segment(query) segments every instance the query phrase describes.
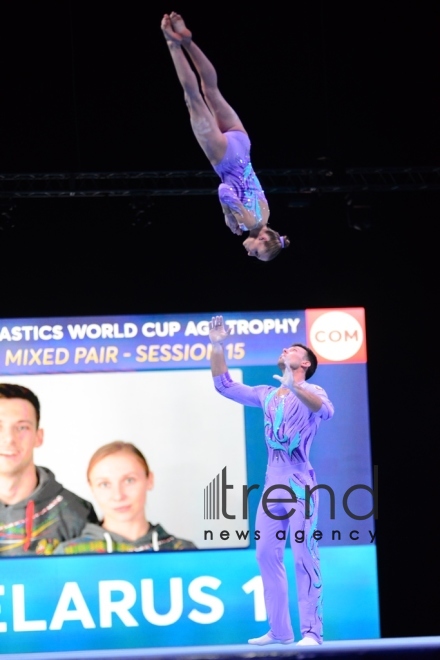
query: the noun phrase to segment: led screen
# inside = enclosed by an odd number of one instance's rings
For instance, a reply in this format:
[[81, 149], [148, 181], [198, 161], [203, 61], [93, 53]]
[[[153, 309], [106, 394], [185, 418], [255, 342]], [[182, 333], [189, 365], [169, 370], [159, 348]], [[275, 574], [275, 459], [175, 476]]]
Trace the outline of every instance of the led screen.
[[[159, 524], [172, 536], [192, 543], [190, 549], [145, 547], [138, 551], [95, 551], [85, 544], [81, 552], [58, 555], [56, 534], [44, 534], [36, 506], [31, 530], [24, 519], [15, 520], [3, 505], [0, 524], [0, 653], [241, 643], [268, 630], [262, 587], [256, 556], [255, 514], [263, 489], [267, 457], [262, 409], [242, 406], [221, 396], [213, 387], [210, 369], [209, 315], [186, 315], [28, 319], [0, 320], [0, 382], [27, 387], [39, 397], [44, 440], [34, 453], [35, 464], [50, 469], [65, 488], [91, 503], [100, 519], [100, 506], [86, 479], [88, 461], [98, 447], [117, 440], [133, 443], [146, 457], [155, 481], [147, 495], [146, 514], [152, 525]], [[275, 385], [279, 352], [296, 341], [311, 346], [320, 364], [311, 381], [324, 389], [335, 406], [335, 417], [321, 424], [309, 455], [320, 485], [319, 540], [324, 591], [324, 639], [378, 638], [379, 622], [374, 518], [377, 513], [378, 472], [371, 463], [367, 387], [367, 360], [364, 312], [362, 308], [267, 312], [223, 313], [232, 331], [224, 350], [232, 379], [250, 385]], [[296, 637], [300, 637], [291, 546], [302, 541], [293, 538], [287, 544], [285, 560], [290, 586], [290, 609]]]

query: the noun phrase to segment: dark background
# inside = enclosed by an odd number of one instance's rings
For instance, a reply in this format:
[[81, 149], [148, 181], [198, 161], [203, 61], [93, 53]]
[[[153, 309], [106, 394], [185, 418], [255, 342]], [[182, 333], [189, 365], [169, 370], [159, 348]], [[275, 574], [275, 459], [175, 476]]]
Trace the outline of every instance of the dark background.
[[[369, 387], [374, 463], [380, 467], [378, 546], [382, 636], [439, 635], [438, 572], [438, 428], [437, 348], [437, 236], [440, 206], [440, 191], [365, 193], [361, 202], [372, 207], [371, 228], [362, 232], [350, 227], [344, 194], [312, 194], [308, 207], [296, 208], [294, 195], [274, 194], [270, 197], [272, 226], [291, 238], [291, 247], [268, 265], [247, 257], [239, 239], [225, 228], [215, 191], [210, 196], [156, 197], [141, 224], [135, 225], [129, 199], [15, 199], [12, 224], [0, 229], [2, 288], [0, 317], [154, 313], [217, 312], [353, 306], [366, 307], [369, 348]], [[348, 166], [439, 166], [439, 12], [428, 4], [381, 3], [271, 2], [260, 12], [256, 3], [179, 4], [127, 2], [116, 4], [74, 1], [18, 2], [2, 8], [2, 92], [0, 134], [0, 173], [210, 169], [192, 134], [181, 92], [159, 26], [163, 12], [182, 12], [200, 45], [217, 65], [223, 94], [238, 111], [252, 139], [254, 169], [328, 165], [337, 172]]]

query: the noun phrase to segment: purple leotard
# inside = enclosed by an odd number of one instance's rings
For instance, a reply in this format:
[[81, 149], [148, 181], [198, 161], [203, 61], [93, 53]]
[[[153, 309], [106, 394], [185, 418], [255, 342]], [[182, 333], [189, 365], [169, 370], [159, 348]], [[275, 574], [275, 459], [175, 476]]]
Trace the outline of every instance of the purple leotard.
[[[224, 396], [241, 404], [262, 408], [264, 412], [265, 438], [268, 451], [268, 463], [264, 491], [276, 484], [285, 485], [295, 493], [298, 502], [268, 502], [268, 509], [273, 516], [285, 516], [294, 508], [294, 514], [284, 520], [274, 519], [265, 513], [260, 500], [256, 520], [256, 527], [260, 532], [260, 538], [257, 542], [257, 557], [263, 581], [265, 602], [270, 628], [269, 634], [278, 640], [285, 641], [294, 639], [289, 612], [287, 577], [283, 561], [283, 555], [286, 542], [281, 531], [286, 535], [290, 529], [291, 544], [294, 554], [301, 632], [303, 636], [312, 636], [318, 643], [322, 643], [322, 586], [317, 543], [313, 535], [317, 527], [318, 491], [314, 492], [310, 498], [310, 510], [307, 518], [305, 508], [306, 485], [311, 489], [317, 485], [314, 471], [309, 461], [310, 448], [321, 421], [333, 417], [334, 409], [324, 390], [318, 386], [304, 382], [300, 386], [322, 398], [322, 406], [317, 413], [312, 412], [291, 392], [284, 396], [279, 396], [279, 388], [268, 386], [250, 387], [232, 380], [228, 372], [214, 378], [215, 388]], [[280, 488], [272, 491], [270, 496], [272, 500], [290, 499], [285, 490]]]
[[[229, 131], [224, 134], [227, 139], [227, 148], [222, 161], [213, 167], [222, 180], [218, 190], [220, 202], [226, 205], [233, 211], [241, 214], [240, 202], [255, 217], [255, 228], [262, 221], [262, 215], [259, 202], [267, 203], [263, 190], [250, 162], [250, 141], [248, 135], [241, 131]], [[239, 224], [240, 228], [245, 231], [249, 230], [245, 225]]]

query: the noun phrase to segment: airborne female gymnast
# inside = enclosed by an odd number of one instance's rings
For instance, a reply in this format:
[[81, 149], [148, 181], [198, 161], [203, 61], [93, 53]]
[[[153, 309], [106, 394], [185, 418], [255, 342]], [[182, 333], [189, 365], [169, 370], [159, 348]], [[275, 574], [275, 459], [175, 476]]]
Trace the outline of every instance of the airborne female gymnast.
[[[161, 25], [179, 80], [184, 90], [185, 101], [189, 110], [192, 129], [198, 142], [222, 181], [219, 187], [219, 197], [225, 218], [226, 224], [233, 233], [240, 235], [249, 230], [249, 236], [244, 240], [243, 244], [249, 255], [264, 261], [269, 261], [276, 257], [282, 249], [289, 247], [289, 239], [268, 227], [269, 209], [263, 190], [250, 162], [250, 141], [247, 133], [237, 114], [225, 100], [218, 89], [216, 72], [212, 64], [192, 39], [192, 35], [179, 14], [174, 13], [164, 15]], [[197, 78], [182, 49], [186, 51], [200, 78], [201, 92]]]

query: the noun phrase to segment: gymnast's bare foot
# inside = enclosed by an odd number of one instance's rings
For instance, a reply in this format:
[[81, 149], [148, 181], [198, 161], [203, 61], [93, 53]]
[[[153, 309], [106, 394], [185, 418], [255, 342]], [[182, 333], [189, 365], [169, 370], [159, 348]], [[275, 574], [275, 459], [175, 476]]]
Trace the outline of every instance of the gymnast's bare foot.
[[182, 37], [176, 32], [174, 32], [170, 16], [165, 14], [161, 22], [161, 28], [164, 34], [166, 40], [169, 45], [182, 46]]
[[182, 42], [184, 46], [189, 44], [192, 39], [192, 34], [190, 30], [186, 26], [184, 21], [181, 16], [175, 12], [172, 12], [170, 15], [171, 25], [174, 32], [178, 34], [182, 38]]

